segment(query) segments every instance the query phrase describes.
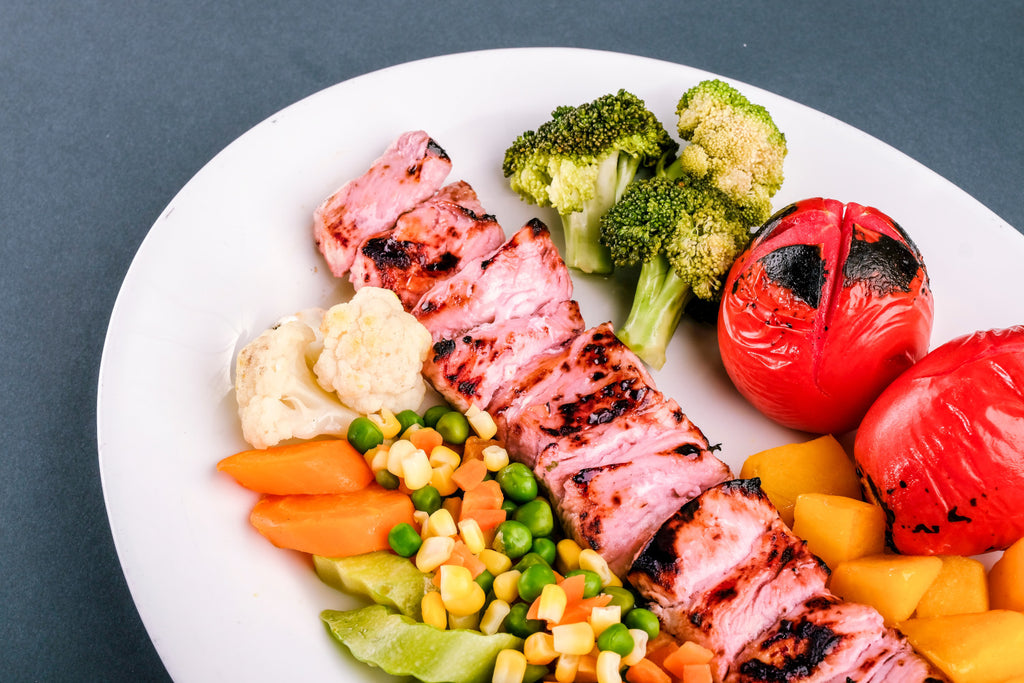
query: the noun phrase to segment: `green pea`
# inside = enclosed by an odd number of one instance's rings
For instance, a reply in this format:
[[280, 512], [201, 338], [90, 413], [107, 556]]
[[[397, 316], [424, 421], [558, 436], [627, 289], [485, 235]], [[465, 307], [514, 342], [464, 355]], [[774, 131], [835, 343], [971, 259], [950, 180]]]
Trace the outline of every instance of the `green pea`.
[[644, 631], [648, 634], [650, 641], [658, 636], [660, 631], [660, 624], [656, 614], [645, 608], [634, 608], [627, 613], [623, 619], [623, 623], [630, 629], [639, 629]]
[[519, 503], [525, 503], [537, 497], [538, 493], [538, 487], [536, 478], [531, 470], [525, 465], [521, 463], [510, 463], [497, 472], [496, 478], [505, 497]]
[[436, 423], [435, 428], [441, 435], [445, 442], [456, 445], [463, 444], [469, 436], [470, 428], [467, 418], [462, 413], [452, 410], [441, 416]]
[[557, 550], [556, 543], [548, 537], [542, 537], [538, 538], [534, 538], [530, 553], [537, 553], [550, 565], [554, 563], [557, 556]]
[[516, 636], [524, 639], [535, 633], [541, 631], [544, 627], [544, 622], [536, 619], [529, 619], [527, 615], [530, 605], [524, 602], [517, 602], [512, 605], [509, 613], [506, 617], [505, 626], [508, 632]]
[[635, 646], [635, 642], [626, 625], [620, 622], [609, 625], [597, 639], [597, 646], [602, 651], [611, 651], [616, 653], [623, 657], [629, 655], [633, 650]]
[[502, 500], [501, 509], [506, 511], [508, 518], [511, 518], [512, 514], [518, 508], [518, 504], [510, 499], [506, 498]]
[[635, 596], [629, 590], [622, 587], [612, 586], [606, 586], [602, 592], [611, 596], [612, 600], [610, 601], [609, 606], [615, 605], [619, 605], [621, 610], [623, 617], [635, 606]]
[[397, 489], [400, 485], [400, 481], [398, 477], [386, 469], [383, 469], [376, 472], [375, 477], [376, 482], [382, 487], [386, 489], [393, 490]]
[[403, 432], [414, 424], [425, 426], [425, 421], [416, 411], [407, 409], [400, 412], [395, 416], [401, 427], [401, 432]]
[[494, 575], [488, 570], [484, 569], [474, 580], [483, 589], [485, 594], [489, 593], [493, 589]]
[[427, 485], [411, 493], [410, 497], [416, 510], [422, 511], [430, 514], [441, 508], [442, 503], [442, 499], [437, 489], [431, 485]]
[[532, 544], [532, 536], [528, 528], [523, 524], [514, 520], [507, 520], [498, 526], [492, 544], [493, 549], [505, 554], [512, 559], [517, 559], [528, 553]]
[[520, 598], [529, 603], [531, 603], [540, 596], [545, 585], [556, 583], [557, 578], [553, 570], [545, 564], [540, 563], [536, 563], [524, 570], [519, 577], [517, 585]]
[[532, 566], [539, 564], [550, 567], [550, 563], [539, 554], [535, 552], [531, 551], [525, 554], [512, 568], [521, 572]]
[[433, 406], [426, 411], [423, 416], [423, 425], [429, 427], [435, 427], [440, 417], [445, 414], [452, 411], [452, 408], [446, 404]]
[[603, 583], [601, 577], [595, 571], [580, 569], [570, 570], [566, 575], [568, 577], [581, 574], [585, 577], [584, 592], [582, 597], [587, 598], [594, 597], [602, 592]]
[[525, 525], [530, 531], [533, 537], [542, 537], [550, 535], [554, 529], [554, 519], [551, 507], [547, 500], [543, 498], [536, 498], [519, 506], [513, 515], [513, 519]]
[[384, 438], [381, 429], [372, 421], [366, 417], [361, 416], [354, 419], [350, 424], [347, 430], [346, 437], [348, 441], [355, 449], [361, 453], [365, 453], [371, 449], [383, 443]]
[[399, 555], [403, 557], [411, 557], [417, 553], [422, 543], [420, 535], [413, 526], [408, 523], [403, 522], [394, 526], [389, 532], [388, 539], [390, 547]]

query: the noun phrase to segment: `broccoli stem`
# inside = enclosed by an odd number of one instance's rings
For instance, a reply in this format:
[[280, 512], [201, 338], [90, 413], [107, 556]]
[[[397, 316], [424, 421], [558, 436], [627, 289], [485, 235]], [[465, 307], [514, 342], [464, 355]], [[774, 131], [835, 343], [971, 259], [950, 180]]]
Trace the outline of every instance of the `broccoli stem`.
[[692, 297], [692, 290], [687, 282], [679, 277], [664, 256], [658, 255], [644, 263], [641, 269], [630, 313], [616, 336], [654, 369], [660, 369], [665, 363], [667, 346], [677, 326], [686, 305]]
[[640, 160], [632, 155], [616, 152], [600, 162], [594, 196], [583, 203], [583, 210], [561, 215], [566, 246], [566, 265], [587, 273], [610, 274], [614, 268], [609, 249], [602, 244], [600, 222], [601, 217], [616, 203], [639, 168]]

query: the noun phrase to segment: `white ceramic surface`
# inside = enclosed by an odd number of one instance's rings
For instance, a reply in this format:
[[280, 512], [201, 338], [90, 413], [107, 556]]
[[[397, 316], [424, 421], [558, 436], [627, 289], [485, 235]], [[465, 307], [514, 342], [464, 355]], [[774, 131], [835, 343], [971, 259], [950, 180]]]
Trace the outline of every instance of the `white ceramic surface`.
[[[254, 497], [214, 470], [218, 459], [244, 448], [234, 409], [232, 368], [235, 352], [279, 316], [345, 299], [351, 290], [331, 278], [312, 242], [311, 211], [326, 195], [367, 167], [400, 132], [426, 129], [455, 161], [450, 179], [469, 180], [509, 234], [536, 215], [557, 230], [557, 216], [519, 201], [500, 174], [503, 151], [519, 132], [536, 127], [556, 105], [579, 103], [623, 87], [642, 97], [672, 131], [675, 105], [682, 92], [710, 74], [680, 65], [613, 53], [566, 49], [519, 49], [453, 55], [398, 66], [338, 84], [286, 108], [250, 130], [213, 159], [174, 198], [149, 232], [125, 279], [110, 322], [99, 380], [98, 440], [105, 501], [122, 566], [143, 621], [171, 676], [180, 681], [275, 681], [326, 676], [325, 681], [386, 678], [357, 663], [330, 640], [318, 617], [320, 610], [352, 605], [349, 599], [319, 583], [306, 557], [273, 548], [246, 523]], [[774, 205], [816, 195], [877, 206], [900, 222], [922, 250], [932, 279], [936, 312], [932, 346], [971, 330], [1024, 323], [1020, 265], [1024, 260], [1024, 239], [1002, 220], [953, 185], [892, 148], [826, 115], [733, 80], [751, 100], [766, 105], [789, 140], [785, 184]], [[737, 470], [745, 454], [802, 437], [765, 421], [737, 396], [719, 363], [713, 329], [684, 321], [670, 348], [668, 364], [656, 376], [660, 388], [677, 400]], [[576, 275], [576, 293], [588, 324], [622, 320], [630, 298], [615, 280]]]

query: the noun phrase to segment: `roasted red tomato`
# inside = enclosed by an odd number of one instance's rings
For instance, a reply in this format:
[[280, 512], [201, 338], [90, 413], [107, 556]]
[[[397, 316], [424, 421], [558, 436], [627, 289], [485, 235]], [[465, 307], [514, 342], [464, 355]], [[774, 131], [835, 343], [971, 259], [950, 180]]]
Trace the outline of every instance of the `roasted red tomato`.
[[724, 288], [718, 326], [720, 351], [725, 368], [741, 394], [768, 417], [788, 427], [816, 433], [840, 433], [853, 429], [884, 387], [927, 352], [933, 319], [933, 302], [925, 266], [918, 248], [893, 220], [874, 208], [816, 197], [798, 202], [778, 212], [758, 231], [748, 249], [734, 263]]
[[873, 404], [861, 424], [855, 440], [855, 458], [864, 483], [888, 512], [892, 544], [903, 553], [971, 555], [1004, 548], [1024, 535], [1024, 326], [968, 334], [938, 347], [893, 382]]

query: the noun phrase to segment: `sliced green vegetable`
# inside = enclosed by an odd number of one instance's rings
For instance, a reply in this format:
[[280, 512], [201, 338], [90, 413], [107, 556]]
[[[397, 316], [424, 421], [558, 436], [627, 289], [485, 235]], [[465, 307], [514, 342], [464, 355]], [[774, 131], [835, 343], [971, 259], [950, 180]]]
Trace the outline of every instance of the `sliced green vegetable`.
[[427, 592], [436, 590], [429, 577], [419, 570], [411, 560], [397, 556], [387, 551], [377, 551], [355, 556], [340, 558], [313, 557], [315, 569], [320, 579], [336, 589], [368, 597], [377, 603], [390, 606], [415, 619], [421, 619], [421, 600]]
[[508, 633], [486, 635], [470, 630], [440, 630], [392, 612], [384, 605], [373, 605], [349, 611], [324, 610], [321, 616], [332, 636], [347, 647], [355, 658], [397, 676], [412, 676], [425, 683], [443, 683], [453, 681], [461, 683], [489, 683], [492, 677], [495, 659], [500, 651], [507, 648], [521, 649], [523, 640]]

